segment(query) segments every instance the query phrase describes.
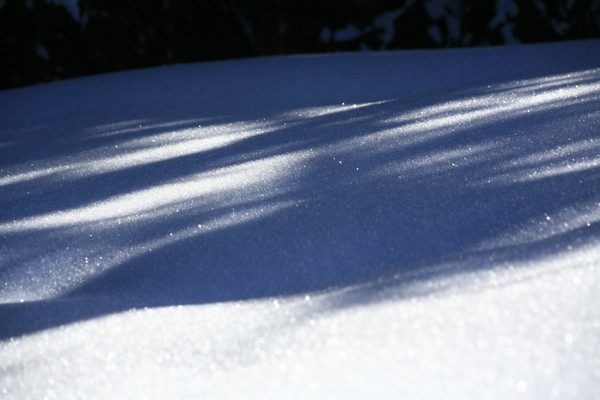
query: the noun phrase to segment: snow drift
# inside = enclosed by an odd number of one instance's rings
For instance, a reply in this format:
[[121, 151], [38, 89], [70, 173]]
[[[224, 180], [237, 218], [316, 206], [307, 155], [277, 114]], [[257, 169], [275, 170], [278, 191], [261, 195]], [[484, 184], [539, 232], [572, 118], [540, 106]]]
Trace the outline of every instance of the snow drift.
[[509, 47], [266, 58], [195, 64], [110, 74], [0, 92], [0, 247], [0, 389], [5, 398], [440, 398], [593, 398], [600, 395], [600, 306], [596, 302], [600, 263], [600, 44], [599, 40]]

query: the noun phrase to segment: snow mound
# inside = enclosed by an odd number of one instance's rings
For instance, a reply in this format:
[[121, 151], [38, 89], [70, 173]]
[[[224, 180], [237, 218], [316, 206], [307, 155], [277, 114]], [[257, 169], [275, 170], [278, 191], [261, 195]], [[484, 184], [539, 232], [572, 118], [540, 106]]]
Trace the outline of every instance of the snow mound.
[[509, 47], [283, 57], [204, 63], [110, 74], [0, 92], [0, 320], [0, 390], [4, 398], [368, 398], [594, 398], [600, 396], [600, 309], [595, 294], [600, 288], [600, 40]]

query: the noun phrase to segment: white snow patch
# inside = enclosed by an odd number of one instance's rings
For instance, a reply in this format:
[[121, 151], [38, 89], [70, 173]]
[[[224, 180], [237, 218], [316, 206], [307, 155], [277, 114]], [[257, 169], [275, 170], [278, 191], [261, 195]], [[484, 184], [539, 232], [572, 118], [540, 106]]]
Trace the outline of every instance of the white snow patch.
[[0, 234], [50, 229], [103, 221], [119, 224], [122, 219], [129, 220], [152, 219], [173, 213], [174, 209], [181, 210], [187, 206], [183, 203], [193, 200], [201, 201], [205, 204], [213, 202], [217, 204], [222, 202], [222, 197], [226, 196], [235, 202], [236, 193], [256, 187], [259, 192], [262, 187], [266, 192], [273, 182], [285, 176], [285, 172], [301, 159], [301, 155], [291, 154], [242, 163], [232, 167], [226, 167], [206, 173], [201, 173], [179, 178], [174, 182], [170, 182], [148, 189], [136, 191], [103, 200], [81, 207], [27, 218], [9, 223], [0, 224]]

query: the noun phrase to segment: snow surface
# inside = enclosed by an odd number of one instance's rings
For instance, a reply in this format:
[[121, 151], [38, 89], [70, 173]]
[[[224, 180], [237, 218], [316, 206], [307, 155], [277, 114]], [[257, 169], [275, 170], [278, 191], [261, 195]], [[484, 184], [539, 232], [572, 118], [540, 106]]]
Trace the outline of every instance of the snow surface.
[[0, 92], [0, 391], [2, 399], [367, 398], [438, 399], [599, 399], [600, 395], [600, 40], [509, 47], [283, 57], [203, 63], [104, 75]]

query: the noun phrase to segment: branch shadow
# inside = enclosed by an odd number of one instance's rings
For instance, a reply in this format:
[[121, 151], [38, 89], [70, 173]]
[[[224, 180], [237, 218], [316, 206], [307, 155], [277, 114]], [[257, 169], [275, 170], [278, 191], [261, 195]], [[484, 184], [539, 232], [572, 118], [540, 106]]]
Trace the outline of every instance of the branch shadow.
[[[3, 163], [0, 233], [2, 240], [0, 282], [4, 285], [0, 310], [0, 340], [129, 309], [248, 300], [337, 290], [341, 293], [330, 306], [336, 308], [380, 300], [381, 288], [400, 287], [399, 293], [413, 296], [410, 286], [433, 277], [463, 273], [470, 268], [489, 268], [489, 262], [458, 262], [466, 258], [485, 260], [495, 257], [510, 263], [541, 257], [566, 242], [583, 246], [598, 236], [600, 172], [597, 101], [600, 95], [600, 70], [558, 67], [555, 75], [539, 76], [528, 70], [509, 79], [483, 74], [469, 81], [458, 66], [451, 70], [456, 81], [444, 84], [441, 76], [428, 81], [424, 90], [406, 82], [391, 86], [388, 79], [374, 79], [370, 92], [349, 84], [352, 74], [372, 73], [372, 63], [345, 54], [342, 59], [351, 63], [336, 81], [340, 59], [304, 59], [322, 78], [310, 80], [292, 58], [265, 61], [267, 78], [252, 69], [254, 61], [204, 64], [205, 78], [191, 88], [172, 86], [175, 73], [195, 77], [197, 65], [170, 69], [140, 109], [119, 111], [122, 106], [140, 103], [139, 90], [111, 104], [116, 97], [108, 88], [96, 103], [109, 103], [111, 116], [76, 117], [59, 141], [28, 156], [25, 148], [62, 124], [55, 123], [2, 150], [16, 153]], [[270, 88], [260, 99], [244, 94], [228, 98], [236, 89], [254, 93], [263, 85]], [[129, 86], [128, 73], [96, 79]], [[64, 84], [75, 94], [79, 85], [102, 86], [87, 80]], [[423, 58], [399, 55], [385, 60], [423, 62]], [[86, 111], [91, 105], [73, 102], [62, 107]], [[247, 67], [258, 82], [242, 78]], [[157, 71], [141, 71], [153, 80]], [[57, 95], [47, 85], [48, 99]], [[211, 96], [222, 99], [208, 105]]]

